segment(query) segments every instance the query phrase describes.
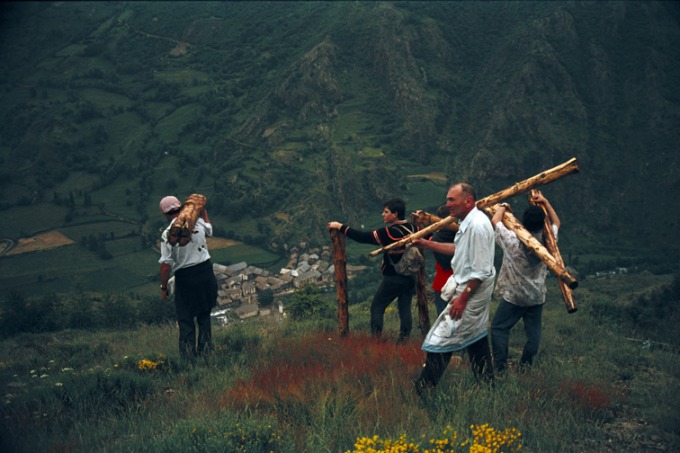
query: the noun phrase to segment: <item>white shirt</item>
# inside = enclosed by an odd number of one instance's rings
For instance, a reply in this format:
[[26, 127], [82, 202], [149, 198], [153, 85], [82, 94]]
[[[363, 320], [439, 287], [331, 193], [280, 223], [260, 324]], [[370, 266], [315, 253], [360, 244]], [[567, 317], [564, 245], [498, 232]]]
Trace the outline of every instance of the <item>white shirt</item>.
[[450, 352], [462, 349], [486, 336], [490, 304], [496, 272], [493, 265], [495, 248], [494, 243], [494, 232], [490, 221], [486, 215], [475, 207], [468, 214], [460, 225], [454, 240], [456, 248], [452, 263], [454, 272], [442, 289], [442, 297], [450, 303], [464, 291], [467, 281], [475, 278], [483, 282], [470, 298], [460, 320], [455, 323], [456, 328], [442, 335], [440, 327], [450, 309], [450, 305], [441, 313], [426, 336], [422, 349], [428, 352]]
[[[543, 304], [545, 300], [546, 290], [545, 281], [547, 274], [547, 266], [536, 256], [532, 253], [528, 252], [526, 247], [522, 244], [516, 234], [499, 222], [495, 227], [495, 234], [496, 242], [503, 251], [503, 259], [496, 285], [495, 294], [510, 303], [519, 306], [531, 306]], [[558, 227], [552, 224], [552, 228], [556, 241], [558, 234]]]
[[474, 279], [484, 281], [495, 276], [494, 259], [494, 232], [490, 221], [484, 213], [475, 207], [468, 214], [460, 224], [459, 229], [454, 239], [455, 247], [455, 253], [451, 262], [455, 280], [458, 286], [463, 285], [469, 280]]
[[160, 246], [161, 256], [158, 263], [170, 265], [173, 273], [177, 270], [199, 264], [204, 262], [210, 258], [206, 238], [212, 236], [213, 232], [211, 224], [205, 222], [201, 217], [197, 221], [189, 243], [184, 246], [175, 245], [171, 246], [168, 241], [168, 235], [172, 222], [172, 220], [168, 226], [162, 233]]

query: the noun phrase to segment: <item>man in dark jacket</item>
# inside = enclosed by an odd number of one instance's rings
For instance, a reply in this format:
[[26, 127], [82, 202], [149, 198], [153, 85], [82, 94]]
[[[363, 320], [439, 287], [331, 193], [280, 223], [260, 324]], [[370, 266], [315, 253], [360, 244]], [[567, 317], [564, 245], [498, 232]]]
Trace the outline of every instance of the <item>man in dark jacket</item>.
[[[400, 330], [397, 343], [401, 343], [409, 337], [412, 329], [412, 321], [411, 304], [415, 289], [415, 276], [401, 275], [395, 271], [394, 265], [400, 261], [404, 251], [404, 247], [397, 247], [384, 253], [381, 269], [383, 279], [373, 299], [370, 310], [371, 314], [370, 326], [372, 335], [378, 339], [382, 336], [384, 321], [384, 314], [388, 306], [396, 299], [398, 300], [398, 311], [400, 319]], [[328, 222], [328, 229], [337, 229], [351, 239], [360, 243], [373, 244], [385, 247], [413, 233], [414, 227], [405, 220], [405, 202], [397, 198], [386, 201], [383, 205], [382, 218], [387, 227], [372, 231], [364, 231], [353, 228], [336, 221]]]

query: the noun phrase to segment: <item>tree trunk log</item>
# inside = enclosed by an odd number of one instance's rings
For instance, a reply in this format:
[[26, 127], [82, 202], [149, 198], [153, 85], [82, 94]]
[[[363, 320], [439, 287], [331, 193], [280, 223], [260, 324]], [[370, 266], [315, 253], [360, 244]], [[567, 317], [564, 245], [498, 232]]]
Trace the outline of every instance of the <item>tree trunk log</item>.
[[[560, 165], [517, 183], [510, 187], [491, 195], [476, 201], [476, 206], [480, 209], [494, 205], [509, 198], [530, 190], [538, 186], [547, 184], [555, 180], [574, 172], [580, 171], [575, 157]], [[449, 216], [430, 226], [394, 243], [388, 245], [380, 249], [370, 252], [369, 256], [373, 257], [394, 247], [402, 247], [410, 243], [413, 239], [422, 238], [453, 222], [456, 220]]]
[[[423, 229], [429, 226], [442, 220], [441, 218], [434, 214], [429, 213], [422, 210], [418, 210], [411, 214], [412, 218], [412, 222], [417, 228], [419, 230]], [[445, 230], [449, 230], [454, 232], [458, 232], [459, 226], [455, 221], [444, 226], [439, 229]]]
[[[426, 287], [427, 283], [427, 279], [425, 273], [425, 261], [416, 276], [416, 295], [418, 311], [418, 324], [423, 337], [428, 333], [430, 326], [427, 291]], [[417, 222], [417, 213], [411, 213], [411, 223], [415, 225]], [[421, 251], [425, 260], [426, 257], [421, 247]]]
[[333, 228], [330, 232], [332, 243], [335, 282], [338, 305], [338, 310], [339, 332], [341, 337], [347, 336], [349, 332], [348, 297], [348, 291], [346, 267], [345, 236], [337, 230]]
[[[544, 236], [545, 244], [546, 248], [555, 259], [558, 265], [564, 267], [564, 263], [559, 249], [557, 245], [557, 241], [554, 235], [548, 213], [544, 206], [540, 206], [545, 215]], [[573, 291], [562, 279], [558, 279], [558, 284], [564, 300], [566, 308], [569, 314], [576, 312], [577, 310], [573, 296]], [[535, 206], [538, 205], [530, 200], [536, 190], [532, 189], [529, 195], [529, 202]]]
[[[502, 220], [504, 225], [515, 233], [521, 242], [536, 254], [548, 267], [553, 272], [572, 289], [576, 288], [578, 284], [577, 280], [567, 272], [564, 266], [559, 264], [556, 260], [540, 242], [534, 238], [532, 234], [528, 231], [514, 215], [506, 211]], [[492, 217], [497, 209], [497, 205], [484, 208], [484, 211]]]
[[534, 176], [517, 183], [505, 189], [494, 194], [481, 199], [475, 203], [479, 209], [497, 204], [507, 199], [528, 191], [536, 187], [548, 184], [569, 174], [580, 171], [578, 165], [576, 158], [573, 158], [568, 161]]
[[191, 194], [186, 200], [180, 211], [179, 215], [175, 219], [168, 233], [168, 242], [172, 245], [178, 244], [183, 247], [190, 242], [192, 233], [194, 230], [196, 222], [201, 215], [204, 207], [207, 201], [206, 197], [200, 194]]

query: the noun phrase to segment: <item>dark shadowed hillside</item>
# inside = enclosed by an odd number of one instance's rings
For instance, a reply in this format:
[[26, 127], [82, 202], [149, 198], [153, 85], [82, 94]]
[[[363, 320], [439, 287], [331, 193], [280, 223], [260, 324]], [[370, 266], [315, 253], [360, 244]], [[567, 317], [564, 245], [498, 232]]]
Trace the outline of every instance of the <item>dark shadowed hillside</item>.
[[643, 239], [644, 248], [661, 247], [677, 262], [680, 154], [680, 51], [679, 7], [671, 2], [15, 2], [1, 4], [0, 51], [0, 213], [11, 221], [2, 235], [12, 240], [41, 231], [88, 224], [69, 236], [76, 242], [91, 235], [108, 240], [126, 238], [135, 245], [108, 244], [138, 254], [152, 245], [163, 222], [157, 214], [157, 202], [164, 194], [204, 193], [220, 235], [274, 250], [304, 239], [319, 244], [328, 242], [324, 224], [331, 219], [374, 224], [383, 198], [404, 196], [410, 209], [434, 209], [442, 200], [448, 181], [468, 179], [484, 196], [577, 156], [582, 171], [545, 188], [565, 219], [565, 238], [618, 245], [623, 239]]

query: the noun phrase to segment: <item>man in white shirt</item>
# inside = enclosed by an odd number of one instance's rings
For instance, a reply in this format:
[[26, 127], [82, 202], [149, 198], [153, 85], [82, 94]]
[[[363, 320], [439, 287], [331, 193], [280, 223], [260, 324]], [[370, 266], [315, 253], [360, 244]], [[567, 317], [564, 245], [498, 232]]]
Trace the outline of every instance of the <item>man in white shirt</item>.
[[[160, 260], [161, 294], [164, 300], [168, 300], [168, 283], [171, 273], [175, 275], [175, 305], [179, 331], [179, 344], [180, 358], [192, 363], [198, 355], [206, 355], [212, 351], [211, 324], [210, 314], [217, 301], [217, 284], [207, 245], [206, 237], [212, 236], [213, 230], [206, 209], [203, 209], [192, 233], [190, 242], [183, 246], [169, 244], [168, 237], [170, 228], [174, 220], [180, 213], [182, 205], [175, 196], [167, 196], [160, 201], [160, 210], [169, 222], [161, 237], [160, 247], [161, 255]], [[196, 324], [198, 328], [198, 343], [196, 336]]]
[[421, 393], [423, 389], [437, 385], [449, 362], [453, 352], [463, 349], [467, 350], [474, 376], [492, 384], [494, 376], [488, 339], [487, 325], [495, 275], [494, 260], [494, 239], [492, 226], [487, 216], [475, 206], [475, 190], [468, 183], [458, 183], [451, 186], [447, 194], [447, 205], [451, 215], [458, 219], [460, 225], [453, 244], [414, 240], [419, 245], [429, 242], [427, 247], [438, 252], [453, 255], [452, 262], [453, 273], [442, 290], [442, 297], [449, 301], [446, 310], [453, 320], [457, 320], [455, 330], [449, 335], [438, 337], [431, 335], [438, 327], [438, 322], [434, 324], [422, 347], [427, 353], [426, 362], [419, 378], [415, 383], [417, 392]]

